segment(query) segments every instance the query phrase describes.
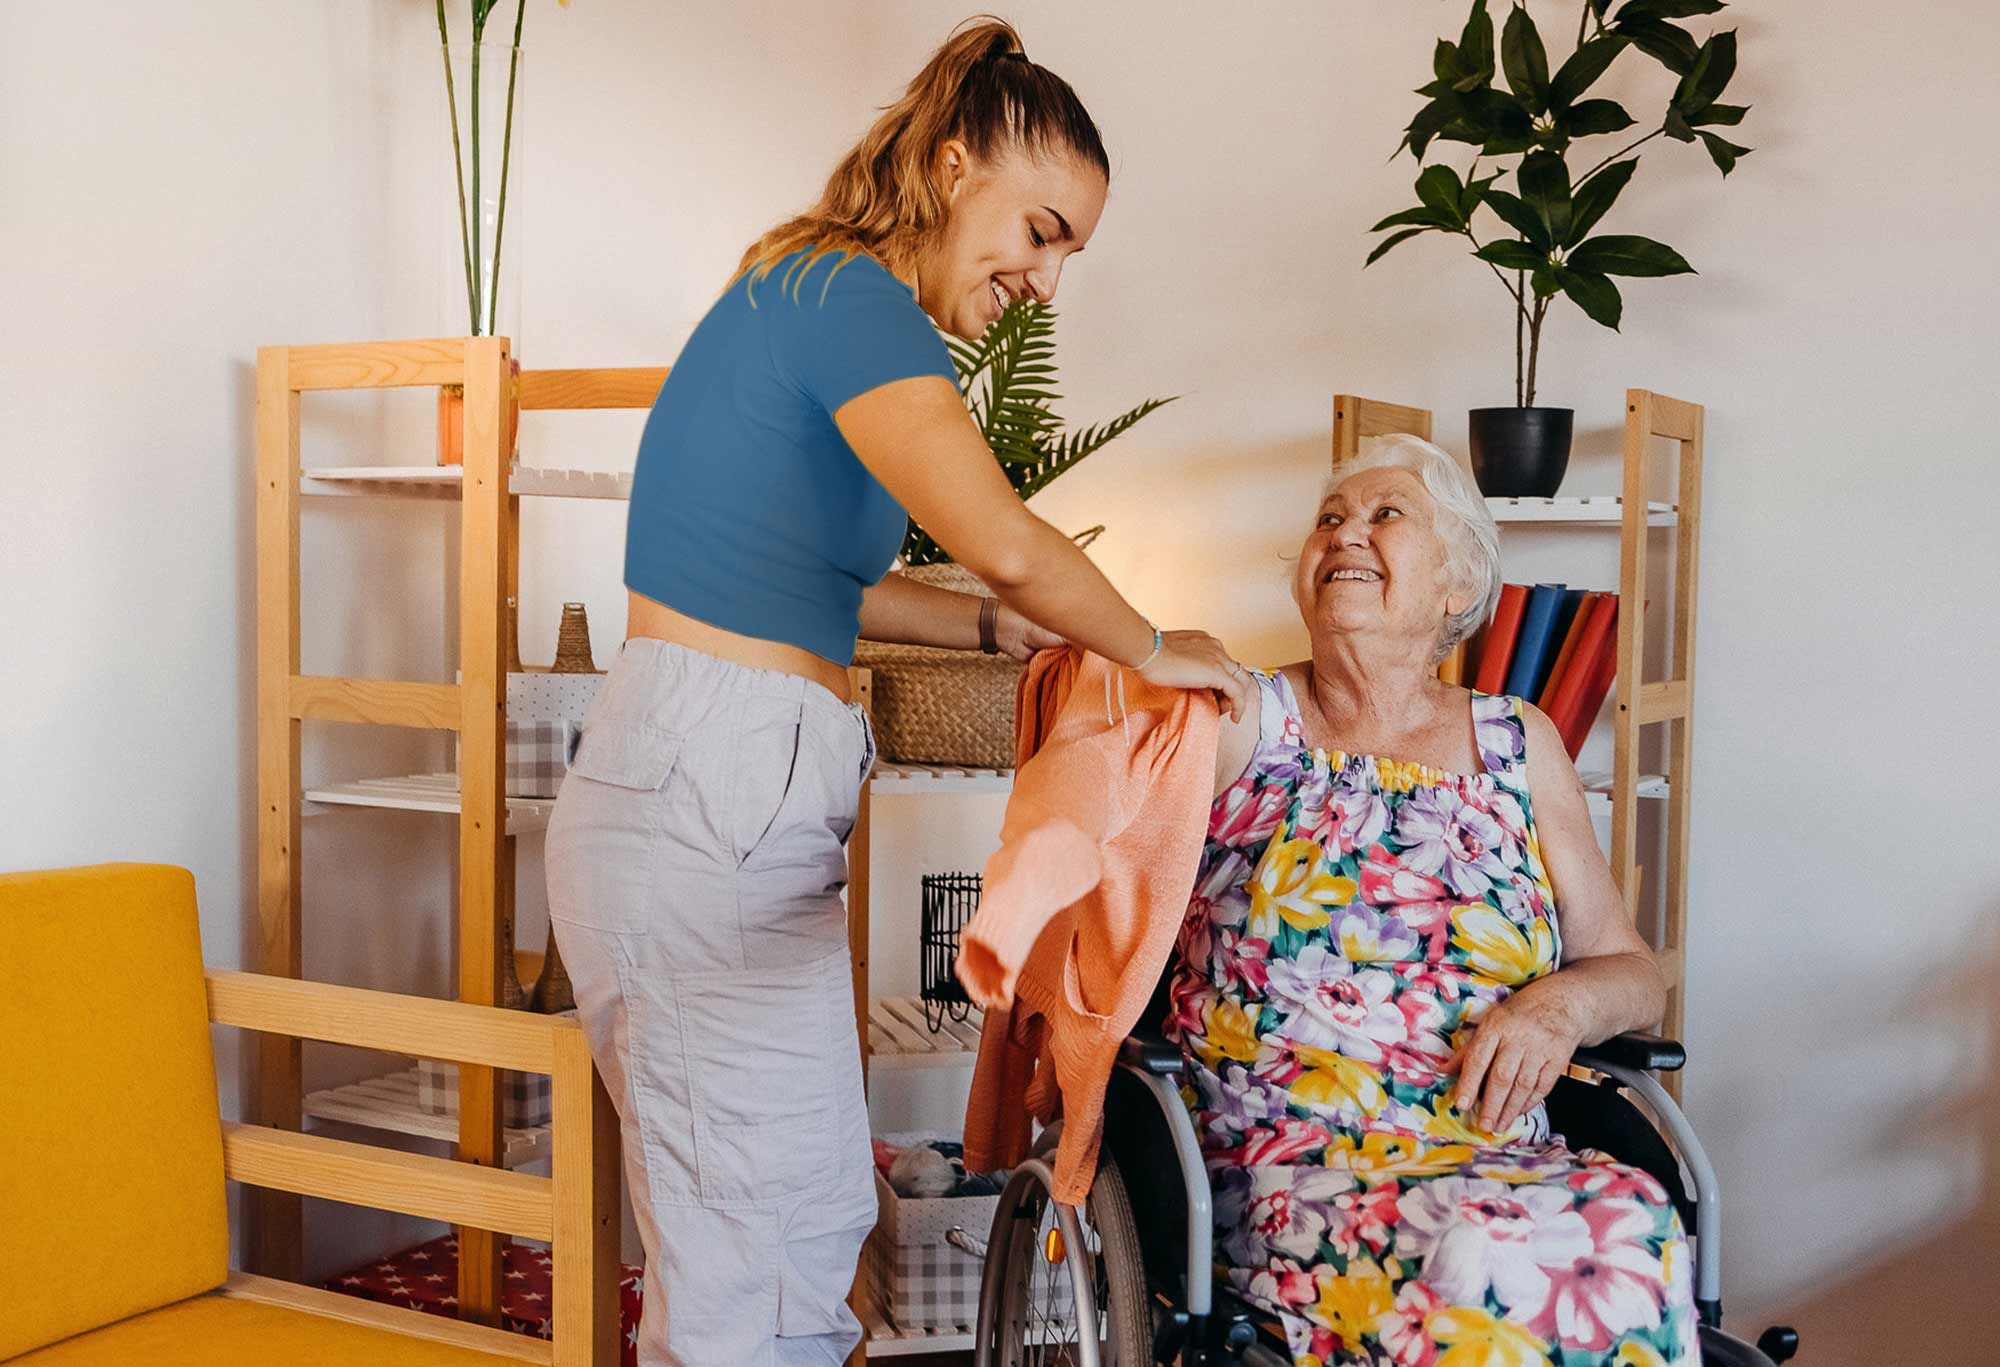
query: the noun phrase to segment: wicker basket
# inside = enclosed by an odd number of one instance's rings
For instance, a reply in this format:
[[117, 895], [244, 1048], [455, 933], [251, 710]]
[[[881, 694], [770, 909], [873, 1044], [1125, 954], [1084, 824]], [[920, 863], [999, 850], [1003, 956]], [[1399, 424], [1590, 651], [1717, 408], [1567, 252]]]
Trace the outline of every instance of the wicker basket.
[[[1023, 665], [1003, 655], [990, 656], [980, 652], [864, 642], [857, 649], [855, 663], [873, 671], [873, 719], [881, 755], [893, 761], [1007, 769], [1014, 767], [1016, 690]], [[981, 596], [992, 596], [975, 576], [959, 565], [948, 563], [901, 570], [915, 582]]]

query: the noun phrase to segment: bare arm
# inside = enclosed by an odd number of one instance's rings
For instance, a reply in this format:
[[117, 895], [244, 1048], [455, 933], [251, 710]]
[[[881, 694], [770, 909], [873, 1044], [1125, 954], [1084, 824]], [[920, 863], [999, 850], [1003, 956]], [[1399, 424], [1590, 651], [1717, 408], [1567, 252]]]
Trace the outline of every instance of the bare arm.
[[[1026, 509], [1004, 477], [953, 385], [941, 376], [916, 376], [876, 387], [842, 404], [833, 418], [859, 459], [937, 543], [1027, 619], [1106, 658], [1135, 667], [1153, 654], [1153, 630], [1068, 538]], [[1225, 697], [1228, 710], [1239, 717], [1252, 681], [1205, 632], [1174, 632], [1145, 672], [1150, 680], [1171, 686], [1212, 688]]]
[[[860, 637], [865, 640], [969, 650], [980, 648], [978, 621], [982, 599], [891, 574], [863, 591], [860, 613]], [[995, 637], [1001, 652], [1022, 661], [1038, 650], [1064, 644], [1062, 637], [1038, 627], [1003, 603], [995, 620]]]
[[1500, 1131], [1543, 1099], [1561, 1074], [1575, 1048], [1657, 1023], [1665, 1006], [1665, 983], [1647, 945], [1627, 918], [1624, 903], [1591, 826], [1583, 788], [1555, 727], [1538, 709], [1526, 707], [1526, 739], [1535, 826], [1561, 918], [1564, 959], [1558, 970], [1524, 987], [1485, 1015], [1461, 1059], [1458, 1106], [1468, 1112], [1476, 1100], [1480, 1127]]

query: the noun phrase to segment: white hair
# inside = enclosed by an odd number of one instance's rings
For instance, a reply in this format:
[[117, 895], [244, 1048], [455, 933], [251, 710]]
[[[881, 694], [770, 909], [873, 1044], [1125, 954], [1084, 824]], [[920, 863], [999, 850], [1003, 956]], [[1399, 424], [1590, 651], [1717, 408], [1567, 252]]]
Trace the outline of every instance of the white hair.
[[1468, 596], [1468, 607], [1447, 618], [1438, 649], [1439, 659], [1488, 620], [1502, 588], [1497, 525], [1467, 471], [1442, 448], [1410, 434], [1392, 434], [1368, 440], [1354, 459], [1337, 465], [1323, 492], [1321, 503], [1351, 476], [1374, 468], [1399, 468], [1417, 474], [1435, 502], [1434, 529], [1445, 546], [1447, 590]]

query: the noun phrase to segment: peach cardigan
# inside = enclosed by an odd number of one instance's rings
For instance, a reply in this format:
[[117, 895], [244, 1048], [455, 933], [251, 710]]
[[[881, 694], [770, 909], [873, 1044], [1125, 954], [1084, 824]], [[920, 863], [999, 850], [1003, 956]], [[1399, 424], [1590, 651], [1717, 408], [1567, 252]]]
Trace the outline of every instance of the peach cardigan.
[[1102, 1129], [1102, 1101], [1120, 1043], [1139, 1018], [1164, 968], [1190, 900], [1211, 802], [1219, 713], [1213, 694], [1152, 685], [1132, 671], [1072, 647], [1038, 653], [1024, 672], [1018, 691], [1017, 777], [1004, 819], [999, 850], [986, 865], [979, 909], [963, 934], [957, 971], [971, 998], [986, 1010], [965, 1125], [965, 1161], [974, 1171], [1013, 1166], [1028, 1155], [1031, 1116], [1043, 1123], [1064, 1116], [1055, 1167], [1057, 1199], [1081, 1205], [1094, 1173]]

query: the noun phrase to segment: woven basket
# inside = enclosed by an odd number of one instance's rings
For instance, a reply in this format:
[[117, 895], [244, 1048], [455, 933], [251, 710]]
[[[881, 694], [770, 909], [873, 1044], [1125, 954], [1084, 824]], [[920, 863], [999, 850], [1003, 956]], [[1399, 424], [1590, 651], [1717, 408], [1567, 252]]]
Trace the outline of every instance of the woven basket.
[[[928, 647], [860, 642], [854, 662], [873, 671], [873, 718], [879, 749], [885, 759], [909, 763], [953, 764], [969, 767], [1011, 769], [1015, 761], [1015, 698], [1022, 665], [1006, 656]], [[944, 563], [900, 571], [916, 582], [984, 597], [992, 596], [975, 576], [958, 564]]]

